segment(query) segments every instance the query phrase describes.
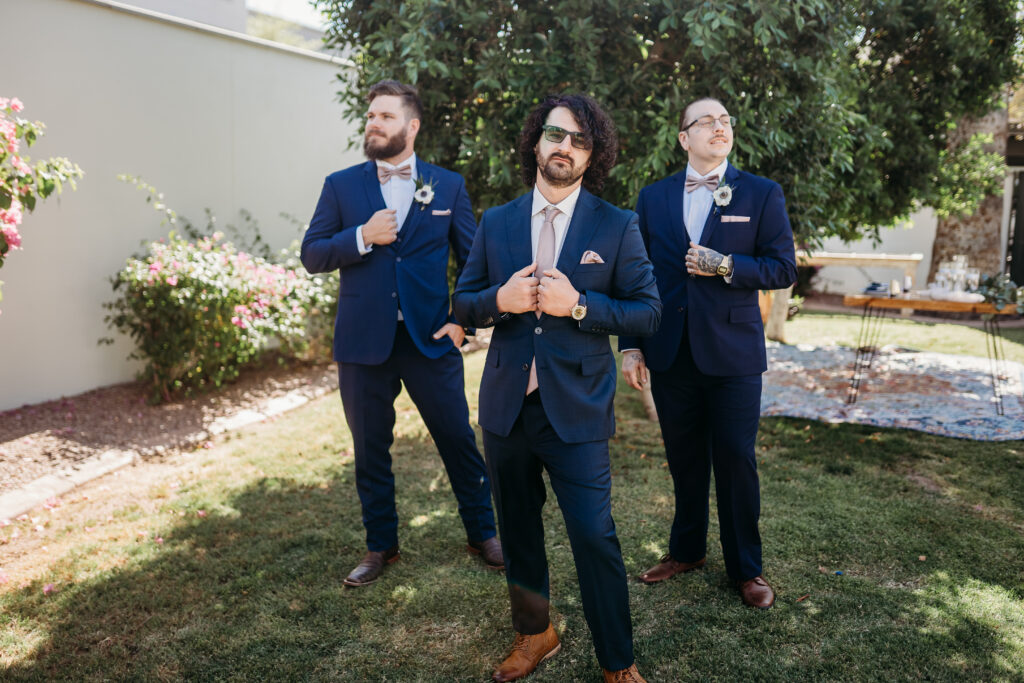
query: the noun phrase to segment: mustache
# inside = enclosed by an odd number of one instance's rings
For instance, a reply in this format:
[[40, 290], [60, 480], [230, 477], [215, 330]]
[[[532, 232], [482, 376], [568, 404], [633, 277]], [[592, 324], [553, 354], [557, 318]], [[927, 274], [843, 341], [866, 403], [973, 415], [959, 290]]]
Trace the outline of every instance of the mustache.
[[561, 159], [570, 163], [572, 163], [571, 157], [566, 156], [558, 154], [551, 154], [548, 160]]

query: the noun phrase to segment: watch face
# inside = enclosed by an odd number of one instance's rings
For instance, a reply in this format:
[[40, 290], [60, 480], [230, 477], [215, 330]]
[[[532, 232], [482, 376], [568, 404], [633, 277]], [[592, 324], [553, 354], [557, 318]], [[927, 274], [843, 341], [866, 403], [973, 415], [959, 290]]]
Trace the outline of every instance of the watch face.
[[572, 308], [571, 312], [571, 316], [573, 319], [578, 321], [583, 319], [585, 316], [588, 309], [584, 306], [578, 304]]

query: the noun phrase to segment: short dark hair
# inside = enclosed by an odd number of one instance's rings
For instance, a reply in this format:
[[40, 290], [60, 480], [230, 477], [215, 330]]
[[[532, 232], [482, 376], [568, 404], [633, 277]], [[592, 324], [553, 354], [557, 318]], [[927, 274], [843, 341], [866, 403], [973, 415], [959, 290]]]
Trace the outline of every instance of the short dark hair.
[[679, 120], [679, 130], [681, 131], [687, 124], [687, 115], [691, 107], [700, 102], [709, 101], [715, 102], [724, 107], [726, 106], [718, 99], [712, 96], [701, 96], [701, 97], [691, 100], [681, 112]]
[[618, 140], [613, 121], [601, 108], [593, 98], [583, 94], [559, 94], [548, 96], [529, 114], [519, 135], [518, 146], [523, 182], [532, 187], [536, 180], [537, 168], [536, 147], [549, 114], [555, 108], [564, 107], [570, 110], [591, 148], [591, 156], [583, 178], [583, 185], [590, 191], [596, 193], [600, 191], [617, 158]]
[[382, 80], [370, 87], [367, 97], [367, 103], [372, 102], [376, 97], [384, 95], [401, 97], [402, 104], [410, 119], [415, 118], [423, 121], [423, 107], [416, 86], [405, 84], [395, 80]]

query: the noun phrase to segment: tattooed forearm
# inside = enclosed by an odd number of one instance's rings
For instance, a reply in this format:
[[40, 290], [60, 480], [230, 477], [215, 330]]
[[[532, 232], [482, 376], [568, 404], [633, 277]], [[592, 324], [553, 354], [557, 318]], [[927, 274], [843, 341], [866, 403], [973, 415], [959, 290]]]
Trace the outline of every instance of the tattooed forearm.
[[700, 249], [697, 253], [697, 266], [700, 271], [713, 274], [721, 263], [724, 257], [720, 254], [712, 250]]

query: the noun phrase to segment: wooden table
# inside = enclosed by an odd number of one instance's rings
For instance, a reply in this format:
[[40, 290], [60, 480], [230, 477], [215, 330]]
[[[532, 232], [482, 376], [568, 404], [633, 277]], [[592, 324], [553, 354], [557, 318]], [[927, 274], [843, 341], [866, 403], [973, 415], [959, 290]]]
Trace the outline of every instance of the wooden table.
[[973, 303], [905, 297], [880, 297], [868, 295], [846, 295], [843, 300], [844, 306], [863, 307], [861, 326], [858, 337], [855, 358], [847, 400], [848, 405], [855, 403], [858, 397], [861, 380], [877, 355], [881, 324], [888, 313], [893, 310], [914, 310], [972, 314], [982, 317], [986, 338], [986, 349], [990, 366], [990, 374], [995, 400], [997, 414], [1004, 415], [1003, 398], [1004, 394], [1003, 385], [1007, 380], [1003, 339], [999, 325], [1000, 316], [1017, 314], [1015, 306], [1009, 305], [998, 311], [992, 303]]

